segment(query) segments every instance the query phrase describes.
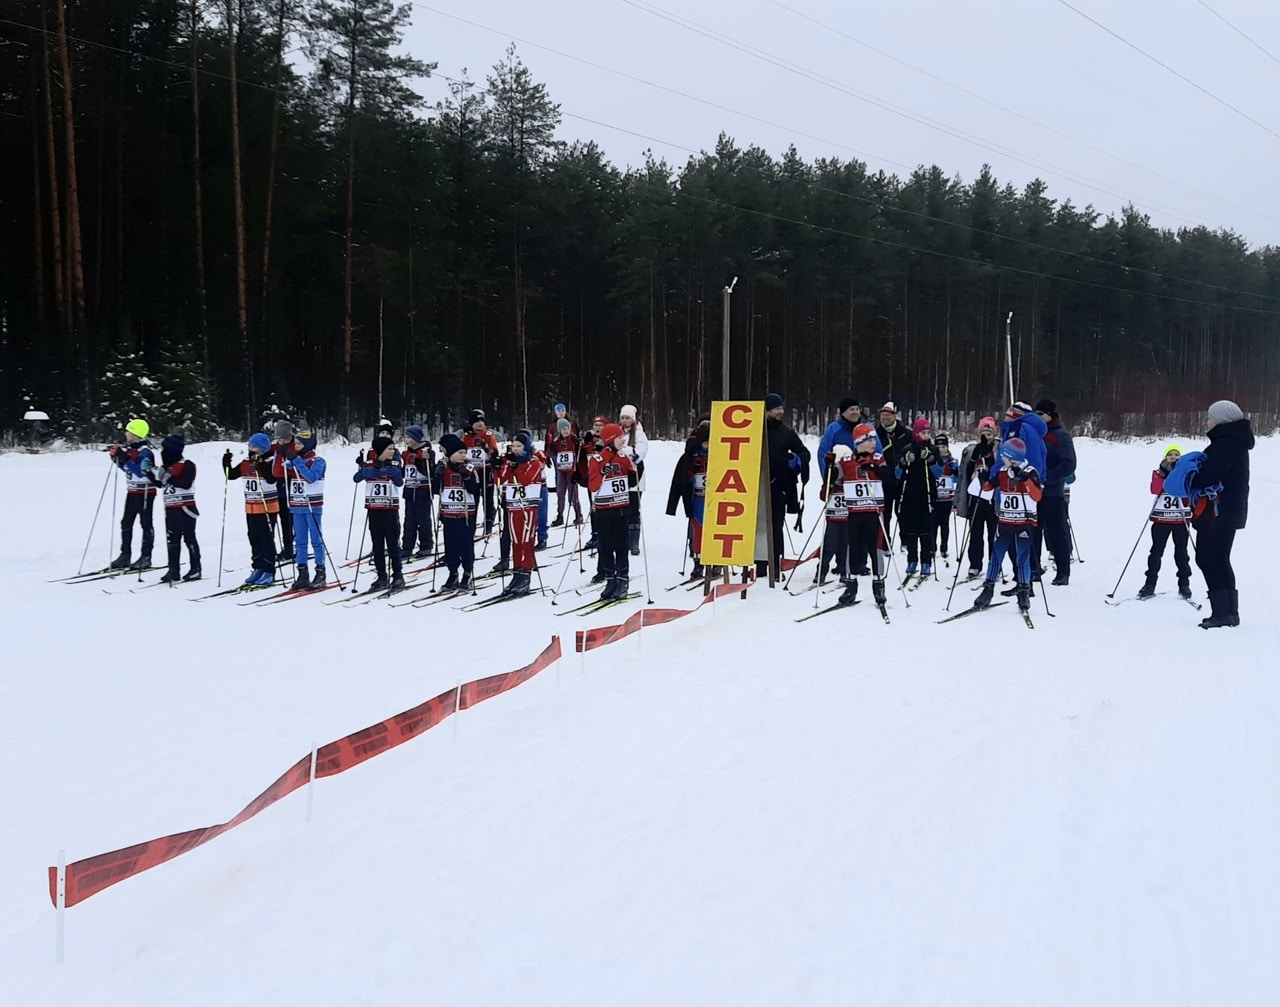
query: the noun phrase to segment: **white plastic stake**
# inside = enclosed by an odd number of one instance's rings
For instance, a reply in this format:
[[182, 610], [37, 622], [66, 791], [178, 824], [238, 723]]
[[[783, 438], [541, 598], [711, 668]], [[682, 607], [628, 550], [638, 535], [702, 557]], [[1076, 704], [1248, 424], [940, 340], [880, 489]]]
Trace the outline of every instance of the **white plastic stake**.
[[318, 746], [313, 742], [310, 760], [309, 777], [307, 790], [306, 819], [309, 823], [312, 819], [314, 799], [314, 785], [316, 777], [318, 750]]
[[456, 745], [458, 737], [458, 722], [460, 718], [461, 708], [460, 704], [461, 700], [461, 681], [459, 680], [456, 687], [454, 719], [453, 724], [453, 740]]
[[59, 850], [57, 856], [56, 895], [56, 964], [64, 963], [65, 950], [66, 854], [64, 850]]

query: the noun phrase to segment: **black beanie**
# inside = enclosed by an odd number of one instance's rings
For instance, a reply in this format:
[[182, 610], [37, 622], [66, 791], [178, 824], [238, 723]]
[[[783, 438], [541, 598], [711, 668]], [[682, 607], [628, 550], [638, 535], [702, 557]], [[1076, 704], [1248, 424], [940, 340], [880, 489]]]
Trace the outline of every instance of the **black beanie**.
[[769, 393], [764, 400], [764, 406], [766, 411], [783, 406], [785, 404], [782, 396], [776, 393]]
[[1059, 414], [1057, 404], [1054, 400], [1046, 398], [1038, 401], [1035, 407], [1034, 412], [1041, 413], [1051, 416], [1053, 418], [1057, 418]]
[[860, 401], [855, 397], [847, 396], [840, 399], [838, 405], [838, 413], [842, 414], [850, 408], [854, 406], [860, 406]]
[[393, 444], [393, 439], [383, 436], [379, 436], [372, 439], [372, 451], [375, 459], [378, 459], [385, 450]]
[[457, 434], [451, 433], [444, 433], [440, 439], [440, 444], [442, 449], [446, 456], [450, 456], [460, 450], [464, 449], [465, 445], [461, 438]]

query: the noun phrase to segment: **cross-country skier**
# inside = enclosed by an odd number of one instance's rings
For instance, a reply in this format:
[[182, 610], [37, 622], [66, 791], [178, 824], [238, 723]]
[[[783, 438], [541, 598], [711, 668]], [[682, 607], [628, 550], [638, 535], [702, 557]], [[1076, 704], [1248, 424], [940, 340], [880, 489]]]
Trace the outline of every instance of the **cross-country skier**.
[[[316, 454], [316, 436], [308, 424], [301, 424], [283, 453], [277, 450], [273, 463], [273, 475], [286, 480], [287, 501], [294, 529], [294, 546], [297, 576], [290, 590], [318, 590], [326, 585], [326, 560], [322, 535], [322, 526], [326, 461]], [[308, 565], [314, 553], [315, 577], [309, 576]]]
[[951, 518], [957, 489], [957, 475], [959, 468], [957, 461], [951, 454], [948, 433], [938, 431], [933, 440], [935, 455], [931, 468], [937, 491], [937, 502], [933, 512], [935, 532], [930, 544], [940, 544], [940, 554], [945, 561], [948, 557], [948, 550]]
[[622, 599], [628, 594], [629, 585], [628, 513], [630, 508], [631, 479], [636, 473], [636, 467], [631, 457], [622, 451], [629, 446], [627, 435], [619, 424], [608, 423], [601, 430], [601, 444], [585, 457], [587, 488], [594, 505], [600, 570], [608, 582], [601, 596], [602, 600]]
[[579, 438], [574, 425], [566, 418], [562, 417], [557, 419], [548, 432], [548, 438], [545, 443], [545, 453], [548, 459], [548, 464], [554, 467], [557, 505], [557, 516], [550, 526], [559, 527], [564, 524], [566, 516], [566, 498], [571, 505], [574, 515], [574, 525], [582, 524], [582, 513], [577, 484], [573, 478], [579, 444]]
[[467, 449], [468, 460], [480, 479], [485, 510], [484, 533], [488, 536], [493, 530], [496, 517], [495, 500], [492, 467], [498, 463], [499, 455], [496, 437], [488, 430], [484, 411], [478, 408], [472, 410], [468, 418], [467, 431], [461, 436]]
[[623, 406], [619, 414], [619, 424], [627, 438], [626, 445], [621, 450], [631, 458], [635, 469], [634, 477], [630, 477], [631, 489], [628, 513], [628, 542], [631, 555], [640, 555], [641, 527], [641, 500], [645, 487], [645, 462], [650, 442], [642, 426], [638, 421], [636, 406], [628, 404]]
[[[400, 524], [399, 517], [400, 495], [404, 480], [404, 469], [391, 437], [382, 433], [373, 439], [370, 453], [373, 457], [353, 475], [353, 482], [365, 482], [365, 506], [374, 564], [377, 571], [377, 579], [369, 588], [369, 592], [399, 591], [404, 589], [400, 550]], [[388, 581], [388, 552], [390, 556], [391, 577]]]
[[1166, 494], [1164, 490], [1165, 480], [1181, 457], [1181, 447], [1171, 444], [1166, 449], [1163, 459], [1151, 475], [1150, 490], [1155, 498], [1150, 516], [1152, 545], [1148, 558], [1145, 583], [1138, 593], [1139, 598], [1148, 598], [1154, 595], [1164, 553], [1171, 536], [1173, 540], [1179, 595], [1185, 599], [1192, 598], [1190, 584], [1191, 568], [1189, 554], [1191, 507], [1187, 498]]
[[978, 440], [965, 448], [962, 453], [956, 488], [956, 516], [969, 521], [968, 579], [972, 580], [982, 576], [985, 557], [993, 550], [997, 527], [997, 523], [991, 494], [983, 490], [982, 486], [995, 462], [995, 454], [998, 444], [998, 429], [993, 416], [981, 418], [977, 430]]
[[847, 584], [839, 599], [841, 604], [849, 605], [855, 602], [858, 588], [857, 576], [866, 569], [872, 576], [873, 595], [876, 605], [882, 608], [886, 605], [884, 577], [886, 572], [887, 550], [883, 524], [886, 496], [884, 482], [889, 467], [878, 449], [878, 437], [872, 424], [859, 424], [853, 432], [857, 450], [850, 456], [846, 445], [838, 445], [832, 450], [841, 492], [847, 513]]
[[693, 565], [690, 579], [700, 578], [705, 573], [701, 561], [702, 535], [705, 507], [706, 476], [710, 427], [710, 414], [699, 416], [698, 426], [686, 441], [684, 450], [673, 471], [666, 512], [669, 516], [675, 516], [678, 504], [682, 504], [688, 525], [687, 542]]
[[465, 590], [471, 587], [474, 563], [474, 538], [477, 520], [477, 500], [481, 491], [480, 482], [467, 458], [467, 449], [461, 437], [452, 433], [445, 433], [440, 440], [443, 458], [437, 466], [432, 480], [439, 502], [442, 534], [444, 541], [444, 562], [449, 571], [449, 576], [443, 590]]
[[937, 488], [932, 469], [935, 460], [930, 420], [919, 416], [912, 425], [911, 444], [898, 445], [897, 463], [894, 473], [897, 482], [899, 523], [901, 539], [907, 550], [906, 572], [909, 577], [918, 571], [924, 578], [932, 575], [935, 522], [934, 511], [937, 505]]
[[403, 493], [404, 501], [404, 527], [400, 553], [402, 561], [413, 557], [415, 544], [418, 550], [415, 558], [424, 559], [434, 551], [434, 530], [432, 520], [432, 503], [431, 476], [435, 461], [434, 452], [422, 427], [415, 424], [405, 428], [405, 448], [401, 453], [404, 475]]
[[912, 431], [899, 422], [895, 403], [891, 400], [883, 404], [879, 413], [879, 422], [876, 428], [882, 452], [888, 467], [885, 481], [886, 503], [884, 516], [886, 529], [891, 533], [892, 517], [899, 512], [900, 484], [895, 471], [901, 466], [903, 455], [910, 449], [913, 439]]
[[180, 580], [180, 560], [182, 543], [187, 545], [189, 570], [181, 579], [185, 581], [197, 581], [201, 579], [201, 556], [195, 533], [198, 514], [194, 495], [195, 463], [183, 458], [185, 439], [178, 435], [171, 435], [163, 439], [161, 446], [161, 465], [151, 470], [150, 477], [154, 483], [162, 488], [165, 512], [168, 569], [160, 583], [172, 583]]
[[242, 479], [247, 528], [252, 560], [252, 572], [244, 582], [244, 586], [268, 586], [274, 581], [276, 552], [271, 523], [273, 516], [279, 513], [279, 483], [272, 473], [272, 465], [267, 456], [271, 450], [271, 439], [260, 431], [249, 438], [247, 446], [247, 459], [233, 464], [231, 451], [227, 450], [223, 455], [222, 462], [226, 479]]
[[[155, 465], [154, 454], [147, 440], [150, 431], [149, 424], [143, 419], [133, 418], [124, 427], [125, 444], [110, 446], [110, 455], [115, 464], [126, 474], [126, 499], [121, 524], [121, 550], [119, 555], [110, 565], [111, 569], [150, 570], [154, 539], [153, 511], [156, 493], [156, 488], [149, 476]], [[141, 551], [138, 559], [131, 563], [132, 530], [135, 519], [141, 526]]]
[[544, 471], [545, 457], [535, 449], [531, 431], [519, 430], [507, 446], [507, 456], [494, 477], [503, 498], [513, 564], [513, 575], [502, 594], [509, 596], [522, 596], [530, 593], [532, 573], [535, 567], [535, 542], [539, 502], [545, 490]]
[[1025, 614], [1030, 608], [1032, 570], [1031, 559], [1034, 531], [1037, 521], [1038, 504], [1042, 496], [1039, 473], [1028, 464], [1026, 444], [1018, 437], [1003, 442], [998, 450], [999, 469], [990, 473], [982, 488], [995, 492], [993, 499], [999, 527], [984, 585], [973, 607], [982, 609], [991, 605], [995, 585], [1006, 553], [1015, 556], [1016, 594], [1019, 609]]

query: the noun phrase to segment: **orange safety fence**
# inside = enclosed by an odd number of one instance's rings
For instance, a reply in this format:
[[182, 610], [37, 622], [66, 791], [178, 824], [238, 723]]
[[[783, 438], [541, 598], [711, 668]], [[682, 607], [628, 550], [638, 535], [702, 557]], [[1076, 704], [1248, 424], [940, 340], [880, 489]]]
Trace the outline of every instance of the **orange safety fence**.
[[[558, 635], [531, 664], [515, 671], [461, 684], [411, 709], [317, 749], [315, 778], [332, 777], [416, 737], [456, 713], [521, 685], [560, 659], [562, 652]], [[243, 823], [305, 785], [311, 780], [311, 756], [309, 752], [228, 822], [171, 835], [67, 864], [65, 871], [65, 907], [72, 906], [113, 885], [195, 849]], [[57, 905], [58, 867], [49, 867], [50, 899]]]
[[691, 609], [641, 609], [619, 624], [577, 631], [575, 639], [575, 653], [582, 653], [616, 642], [647, 626], [662, 625], [692, 614], [718, 598], [731, 594], [742, 594], [757, 582], [753, 580], [745, 583], [715, 583], [711, 591], [704, 596], [698, 605]]

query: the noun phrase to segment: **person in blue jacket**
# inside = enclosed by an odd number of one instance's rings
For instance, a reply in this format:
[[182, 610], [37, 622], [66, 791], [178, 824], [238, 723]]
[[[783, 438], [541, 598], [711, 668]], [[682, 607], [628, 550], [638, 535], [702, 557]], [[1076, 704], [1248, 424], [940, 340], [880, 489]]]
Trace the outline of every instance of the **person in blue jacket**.
[[817, 461], [820, 475], [825, 485], [827, 470], [833, 448], [838, 444], [847, 445], [851, 451], [857, 450], [853, 440], [853, 429], [861, 423], [861, 405], [857, 398], [848, 395], [838, 402], [838, 418], [828, 425], [820, 440], [817, 456]]
[[[1033, 468], [1043, 484], [1047, 468], [1047, 451], [1044, 439], [1048, 429], [1046, 423], [1034, 411], [1030, 405], [1023, 401], [1016, 401], [1006, 412], [1001, 428], [1001, 442], [1016, 438], [1022, 440], [1025, 446], [1026, 456], [1024, 465]], [[1032, 581], [1040, 581], [1043, 573], [1039, 543], [1032, 537]]]
[[[273, 475], [278, 479], [285, 479], [287, 499], [294, 530], [294, 546], [297, 576], [290, 590], [320, 590], [326, 586], [326, 550], [323, 543], [322, 526], [326, 461], [316, 454], [317, 438], [310, 426], [304, 423], [299, 425], [292, 440], [283, 453], [277, 453], [273, 462]], [[309, 576], [307, 565], [314, 553], [315, 577]]]

